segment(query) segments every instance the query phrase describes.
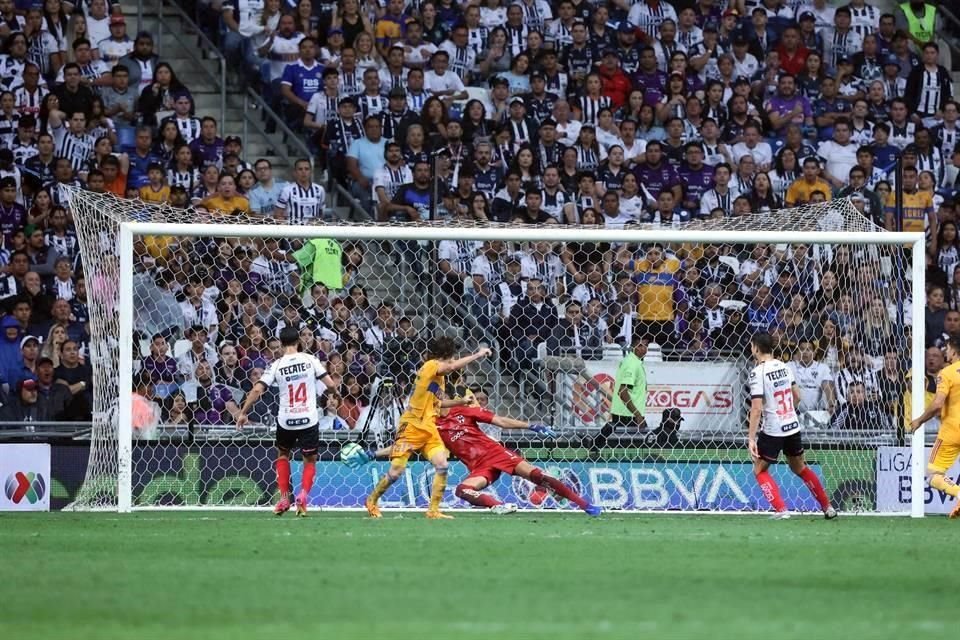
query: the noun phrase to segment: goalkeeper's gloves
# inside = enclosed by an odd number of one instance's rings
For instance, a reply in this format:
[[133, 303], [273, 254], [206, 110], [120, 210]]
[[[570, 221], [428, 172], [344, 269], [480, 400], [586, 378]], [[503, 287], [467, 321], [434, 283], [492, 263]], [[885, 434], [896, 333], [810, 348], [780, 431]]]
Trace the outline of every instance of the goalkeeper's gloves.
[[529, 430], [542, 436], [546, 438], [554, 438], [558, 437], [558, 433], [553, 430], [551, 426], [543, 424], [534, 423], [529, 426]]
[[341, 455], [342, 461], [348, 468], [359, 468], [368, 463], [375, 457], [375, 452], [372, 450], [367, 450], [357, 447], [359, 448], [354, 449], [347, 455]]

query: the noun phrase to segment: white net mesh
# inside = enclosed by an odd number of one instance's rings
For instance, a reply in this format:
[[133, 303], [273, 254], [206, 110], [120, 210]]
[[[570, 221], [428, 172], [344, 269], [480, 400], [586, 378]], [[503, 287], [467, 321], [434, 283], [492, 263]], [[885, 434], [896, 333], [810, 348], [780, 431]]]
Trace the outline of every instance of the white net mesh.
[[[752, 510], [769, 508], [753, 480], [745, 447], [749, 340], [754, 331], [770, 331], [776, 342], [776, 355], [794, 366], [804, 396], [800, 408], [809, 460], [837, 504], [848, 509], [889, 509], [889, 499], [878, 497], [875, 470], [877, 447], [900, 443], [910, 363], [910, 261], [906, 249], [878, 244], [792, 244], [777, 241], [790, 231], [881, 232], [849, 202], [837, 201], [770, 213], [702, 221], [686, 226], [652, 225], [611, 233], [610, 242], [542, 242], [545, 227], [525, 227], [525, 242], [324, 240], [324, 226], [308, 241], [274, 238], [204, 237], [136, 237], [133, 274], [120, 274], [116, 241], [120, 221], [201, 222], [260, 225], [273, 220], [225, 217], [76, 191], [72, 200], [88, 286], [95, 386], [93, 439], [87, 476], [76, 507], [107, 507], [117, 505], [117, 397], [133, 391], [117, 387], [118, 348], [132, 347], [135, 361], [133, 505], [267, 505], [275, 498], [272, 439], [277, 398], [269, 393], [252, 408], [253, 426], [237, 433], [232, 415], [279, 348], [275, 336], [288, 324], [300, 327], [303, 348], [322, 357], [340, 387], [323, 397], [322, 442], [312, 504], [327, 507], [360, 507], [385, 462], [354, 471], [336, 460], [342, 443], [358, 440], [371, 447], [389, 443], [426, 339], [439, 333], [458, 337], [465, 352], [487, 343], [495, 356], [470, 368], [456, 385], [486, 389], [497, 413], [552, 424], [561, 436], [548, 442], [526, 432], [495, 434], [532, 461], [560, 475], [602, 506], [627, 509]], [[646, 427], [611, 419], [611, 397], [624, 348], [638, 331], [656, 340], [647, 357]], [[385, 497], [384, 506], [425, 506], [429, 492], [430, 466], [416, 461]], [[698, 244], [681, 242], [690, 229], [769, 233], [769, 244]], [[557, 507], [552, 497], [515, 478], [492, 485], [492, 491], [521, 506]], [[119, 278], [133, 278], [135, 345], [120, 345], [117, 309]], [[791, 509], [817, 508], [806, 488], [783, 467], [774, 474]], [[664, 246], [643, 244], [643, 228], [674, 229], [678, 242]], [[451, 487], [465, 471], [454, 464]], [[465, 506], [451, 494], [448, 506]]]

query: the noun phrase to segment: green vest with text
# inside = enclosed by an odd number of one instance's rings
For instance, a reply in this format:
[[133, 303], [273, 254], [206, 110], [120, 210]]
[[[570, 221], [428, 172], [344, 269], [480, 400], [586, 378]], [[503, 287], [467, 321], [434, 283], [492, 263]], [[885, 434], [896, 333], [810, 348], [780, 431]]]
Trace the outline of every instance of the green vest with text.
[[926, 43], [935, 40], [936, 6], [929, 4], [924, 4], [924, 10], [922, 17], [918, 17], [913, 11], [909, 2], [906, 2], [899, 5], [904, 14], [908, 24], [908, 29], [912, 37], [921, 42]]
[[328, 239], [313, 239], [305, 243], [303, 247], [294, 253], [295, 260], [301, 269], [300, 293], [312, 287], [314, 283], [322, 283], [331, 290], [343, 289], [343, 271], [341, 262], [342, 250], [340, 246], [336, 241]]

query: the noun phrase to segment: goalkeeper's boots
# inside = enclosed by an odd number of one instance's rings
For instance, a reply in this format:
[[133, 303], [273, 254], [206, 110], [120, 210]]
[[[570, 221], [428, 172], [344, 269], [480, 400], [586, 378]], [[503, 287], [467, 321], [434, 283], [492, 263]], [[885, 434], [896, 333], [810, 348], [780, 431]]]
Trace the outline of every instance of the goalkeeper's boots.
[[281, 516], [285, 513], [291, 508], [291, 504], [288, 496], [283, 496], [280, 500], [275, 506], [273, 511], [276, 516]]
[[307, 517], [307, 510], [308, 496], [306, 491], [301, 491], [297, 496], [295, 501], [296, 507], [296, 513], [297, 517]]
[[448, 515], [443, 513], [437, 509], [429, 509], [425, 514], [426, 519], [454, 519], [454, 516]]
[[586, 505], [583, 510], [588, 516], [597, 517], [601, 515], [602, 511], [601, 507], [590, 504]]
[[778, 511], [771, 515], [770, 518], [772, 520], [783, 520], [790, 519], [790, 513], [786, 511]]
[[949, 514], [949, 519], [957, 519], [960, 515], [960, 502], [959, 500], [957, 504]]
[[827, 520], [834, 519], [838, 517], [838, 513], [835, 508], [831, 505], [832, 506], [828, 506], [826, 510], [824, 510], [824, 518]]
[[368, 496], [365, 502], [365, 506], [368, 513], [371, 518], [382, 518], [382, 513], [375, 500], [370, 496]]
[[490, 512], [496, 515], [506, 515], [516, 513], [518, 510], [517, 505], [510, 503], [494, 505], [490, 510]]

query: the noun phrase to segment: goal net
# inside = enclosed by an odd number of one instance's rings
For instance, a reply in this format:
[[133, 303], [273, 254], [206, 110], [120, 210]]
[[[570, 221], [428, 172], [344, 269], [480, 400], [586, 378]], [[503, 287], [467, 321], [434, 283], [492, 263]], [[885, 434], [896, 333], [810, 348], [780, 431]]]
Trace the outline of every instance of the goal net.
[[[320, 357], [339, 386], [322, 397], [321, 448], [311, 505], [326, 508], [358, 508], [388, 463], [382, 460], [354, 470], [337, 460], [341, 446], [351, 441], [374, 447], [390, 444], [426, 339], [438, 335], [457, 336], [465, 353], [487, 344], [495, 354], [448, 383], [447, 394], [484, 390], [497, 413], [552, 425], [560, 436], [549, 441], [524, 430], [489, 433], [607, 509], [646, 510], [764, 511], [770, 508], [754, 481], [746, 443], [750, 336], [765, 330], [775, 339], [775, 354], [796, 371], [807, 459], [837, 506], [845, 511], [904, 512], [923, 494], [910, 484], [922, 474], [922, 435], [904, 436], [911, 392], [923, 388], [922, 337], [911, 334], [923, 308], [923, 258], [915, 256], [920, 234], [885, 234], [845, 199], [768, 213], [674, 225], [664, 224], [617, 228], [560, 226], [348, 225], [281, 226], [266, 220], [171, 208], [78, 191], [72, 197], [89, 297], [95, 409], [86, 479], [73, 504], [77, 508], [265, 506], [276, 500], [273, 442], [277, 396], [273, 389], [254, 405], [249, 426], [238, 432], [234, 418], [245, 394], [280, 351], [277, 335], [285, 325], [299, 328], [302, 348]], [[617, 370], [635, 335], [647, 335], [645, 425], [613, 419]], [[431, 465], [416, 459], [382, 502], [387, 507], [426, 507], [432, 473]], [[504, 477], [487, 490], [523, 508], [569, 509], [522, 479]], [[819, 509], [803, 483], [781, 464], [773, 472], [790, 510]], [[455, 486], [466, 468], [454, 461], [450, 486]], [[446, 508], [468, 507], [449, 493]], [[292, 462], [294, 487], [299, 481], [300, 462]]]

